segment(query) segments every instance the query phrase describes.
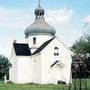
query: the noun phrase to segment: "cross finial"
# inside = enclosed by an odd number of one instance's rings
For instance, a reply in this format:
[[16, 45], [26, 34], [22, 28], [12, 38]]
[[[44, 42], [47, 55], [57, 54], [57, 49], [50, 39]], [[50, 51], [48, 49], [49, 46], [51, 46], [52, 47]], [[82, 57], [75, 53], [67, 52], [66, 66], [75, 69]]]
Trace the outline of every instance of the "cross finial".
[[40, 7], [41, 1], [41, 0], [38, 0], [38, 4]]

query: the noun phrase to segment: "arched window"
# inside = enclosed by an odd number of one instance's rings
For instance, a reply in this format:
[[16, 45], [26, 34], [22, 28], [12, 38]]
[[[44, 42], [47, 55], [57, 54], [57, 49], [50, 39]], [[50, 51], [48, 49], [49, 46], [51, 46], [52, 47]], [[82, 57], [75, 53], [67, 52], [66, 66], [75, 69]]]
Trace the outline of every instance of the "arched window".
[[33, 37], [33, 43], [35, 46], [36, 42], [36, 37]]
[[59, 48], [58, 47], [54, 47], [54, 56], [59, 56]]
[[57, 47], [53, 48], [58, 50], [60, 48]]

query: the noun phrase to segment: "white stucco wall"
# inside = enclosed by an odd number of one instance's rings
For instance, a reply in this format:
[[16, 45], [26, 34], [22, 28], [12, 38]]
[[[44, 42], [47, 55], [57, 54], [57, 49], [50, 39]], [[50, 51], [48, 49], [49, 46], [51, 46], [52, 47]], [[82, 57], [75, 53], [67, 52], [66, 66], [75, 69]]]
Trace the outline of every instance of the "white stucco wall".
[[[50, 35], [32, 35], [34, 36], [30, 36], [27, 38], [26, 39], [29, 45], [29, 48], [35, 47], [38, 48], [40, 46], [46, 41], [52, 38], [52, 36]], [[36, 44], [34, 46], [33, 43], [33, 37], [36, 37]]]
[[34, 66], [33, 73], [33, 83], [39, 83], [40, 85], [41, 81], [41, 54], [39, 54], [31, 56], [33, 57]]
[[[56, 83], [56, 78], [57, 80], [59, 76], [60, 78], [58, 79], [64, 81], [68, 84], [70, 80], [70, 71], [72, 59], [71, 60], [71, 55], [68, 48], [57, 38], [56, 38], [46, 47], [45, 48], [41, 53], [42, 53], [41, 60], [42, 58], [42, 82], [47, 82], [45, 83], [50, 82], [49, 78], [50, 79], [52, 80], [50, 81]], [[61, 64], [60, 68], [61, 68], [59, 71], [58, 73], [58, 70], [58, 68], [56, 72], [56, 67], [50, 68], [50, 66], [57, 60], [59, 60]], [[54, 56], [54, 48], [55, 46], [59, 47], [59, 56]], [[57, 72], [58, 74], [57, 77], [55, 76], [56, 74]], [[50, 77], [51, 76], [53, 77]]]
[[10, 78], [10, 82], [11, 81], [14, 83], [29, 83], [33, 81], [32, 78], [33, 80], [33, 72], [32, 74], [33, 70], [33, 65], [34, 65], [32, 60], [30, 59], [33, 57], [27, 56], [16, 56], [14, 49], [15, 48], [12, 48], [12, 52], [10, 62], [11, 60], [12, 66], [9, 71]]
[[9, 70], [9, 77], [10, 81], [12, 81], [14, 83], [18, 82], [17, 81], [17, 58], [15, 54], [14, 47], [12, 47], [11, 56], [10, 61], [12, 65], [12, 66]]
[[19, 84], [32, 83], [41, 83], [41, 58], [40, 54], [31, 56], [16, 56], [14, 49], [15, 48], [12, 48], [12, 52], [10, 61], [12, 62], [12, 67], [10, 69], [9, 73], [10, 77], [10, 81], [13, 81], [11, 82]]
[[33, 73], [33, 62], [31, 58], [29, 57], [31, 56], [17, 56], [18, 60], [17, 58], [17, 69], [18, 67], [17, 72], [17, 83], [28, 83], [32, 82], [33, 75], [32, 71]]

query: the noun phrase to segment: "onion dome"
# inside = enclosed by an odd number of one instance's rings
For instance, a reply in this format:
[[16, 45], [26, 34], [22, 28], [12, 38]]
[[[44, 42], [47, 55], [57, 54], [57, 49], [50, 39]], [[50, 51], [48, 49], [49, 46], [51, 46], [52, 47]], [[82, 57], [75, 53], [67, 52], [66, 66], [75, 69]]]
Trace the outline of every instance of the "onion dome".
[[34, 23], [27, 27], [25, 31], [25, 36], [28, 37], [32, 35], [50, 35], [54, 36], [56, 32], [56, 30], [51, 26], [47, 23], [45, 22], [44, 15], [44, 9], [41, 8], [40, 3], [37, 8], [35, 10], [35, 19]]

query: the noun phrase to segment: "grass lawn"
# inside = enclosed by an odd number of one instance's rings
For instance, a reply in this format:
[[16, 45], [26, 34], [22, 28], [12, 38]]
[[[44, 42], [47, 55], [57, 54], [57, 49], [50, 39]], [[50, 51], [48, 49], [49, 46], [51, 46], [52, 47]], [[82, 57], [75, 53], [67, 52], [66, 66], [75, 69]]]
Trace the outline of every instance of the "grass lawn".
[[[20, 85], [14, 84], [0, 84], [0, 90], [63, 90], [61, 89], [65, 90], [64, 87], [69, 88], [65, 85], [46, 85], [32, 84], [26, 84], [22, 85], [18, 84]], [[68, 90], [67, 88], [66, 90]]]
[[[66, 85], [58, 84], [60, 85], [46, 85], [32, 84], [22, 84], [24, 85], [20, 84], [13, 84], [7, 83], [9, 84], [3, 84], [3, 82], [0, 82], [0, 90], [69, 90], [69, 87]], [[87, 80], [87, 85], [88, 89], [86, 90], [90, 90], [90, 79]], [[72, 87], [71, 90], [74, 90]], [[84, 88], [83, 90], [85, 90]], [[72, 86], [73, 88], [73, 85]]]

